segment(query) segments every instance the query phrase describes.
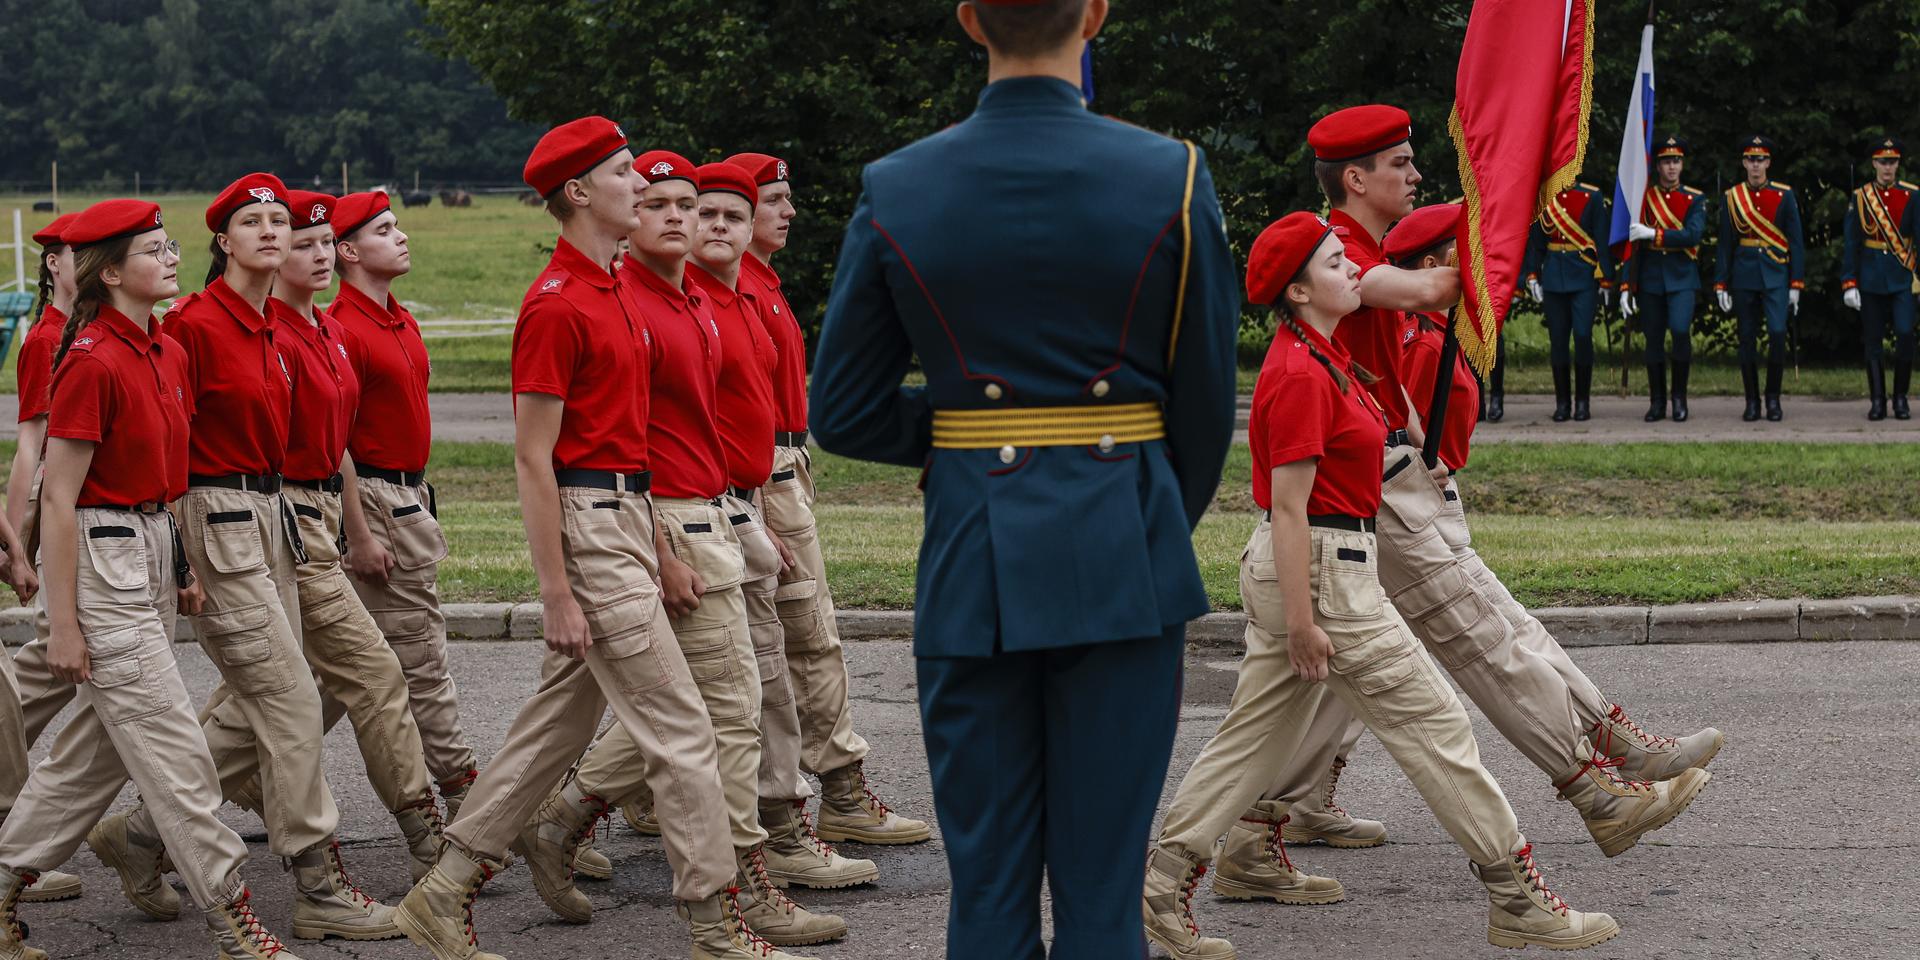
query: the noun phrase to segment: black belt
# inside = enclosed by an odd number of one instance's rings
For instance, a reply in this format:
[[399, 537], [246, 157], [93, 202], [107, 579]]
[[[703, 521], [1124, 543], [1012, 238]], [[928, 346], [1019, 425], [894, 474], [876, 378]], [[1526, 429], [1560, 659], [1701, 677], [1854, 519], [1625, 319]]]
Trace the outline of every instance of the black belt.
[[96, 504], [83, 504], [77, 505], [76, 509], [93, 509], [126, 512], [147, 515], [151, 515], [161, 513], [167, 509], [167, 504], [157, 501], [148, 501], [133, 505], [100, 503]]
[[729, 486], [728, 490], [728, 494], [740, 500], [751, 502], [753, 497], [757, 492], [757, 488], [750, 489], [733, 486]]
[[650, 489], [650, 470], [627, 474], [598, 470], [566, 468], [554, 470], [557, 484], [562, 487], [578, 487], [634, 493], [647, 493]]
[[1385, 446], [1389, 448], [1405, 445], [1411, 445], [1410, 437], [1406, 429], [1399, 429], [1389, 431], [1385, 439]]
[[398, 485], [411, 487], [422, 485], [425, 481], [425, 470], [413, 472], [386, 469], [363, 464], [355, 464], [357, 476], [374, 478]]
[[317, 492], [338, 494], [344, 492], [344, 478], [342, 474], [336, 473], [329, 477], [318, 480], [302, 480], [288, 479], [284, 482]]
[[278, 474], [255, 475], [243, 474], [209, 475], [192, 474], [189, 478], [189, 487], [204, 486], [267, 494], [274, 494], [280, 492], [283, 478]]
[[1309, 515], [1307, 519], [1309, 526], [1353, 532], [1375, 533], [1376, 521], [1374, 517], [1359, 517], [1335, 514], [1333, 515]]
[[808, 431], [803, 430], [795, 432], [775, 432], [775, 447], [805, 447], [808, 439]]

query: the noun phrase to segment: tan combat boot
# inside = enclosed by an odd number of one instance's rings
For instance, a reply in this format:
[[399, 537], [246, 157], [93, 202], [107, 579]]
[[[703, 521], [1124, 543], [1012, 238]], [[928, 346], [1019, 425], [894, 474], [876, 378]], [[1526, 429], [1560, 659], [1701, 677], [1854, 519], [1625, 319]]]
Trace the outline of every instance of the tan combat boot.
[[473, 921], [473, 905], [481, 889], [500, 869], [499, 862], [475, 857], [454, 843], [446, 843], [439, 860], [427, 876], [412, 889], [396, 908], [394, 918], [396, 925], [416, 945], [428, 951], [435, 960], [505, 960], [498, 955], [480, 951]]
[[218, 960], [299, 960], [274, 935], [267, 931], [250, 906], [250, 891], [243, 887], [239, 895], [229, 903], [216, 905], [205, 912], [204, 916], [218, 951]]
[[403, 932], [395, 925], [393, 908], [378, 903], [357, 888], [346, 873], [338, 839], [331, 839], [288, 860], [285, 867], [293, 876], [297, 894], [292, 931], [298, 939], [321, 940], [330, 937], [356, 941], [386, 940], [401, 937]]
[[648, 836], [661, 837], [661, 828], [652, 804], [651, 794], [644, 794], [622, 805], [623, 816], [628, 825], [637, 833]]
[[512, 850], [528, 862], [538, 894], [555, 914], [568, 922], [582, 924], [591, 922], [593, 909], [590, 901], [574, 884], [572, 869], [579, 846], [588, 835], [596, 819], [606, 808], [605, 800], [583, 793], [575, 782], [570, 781], [546, 801], [512, 844]]
[[1212, 888], [1216, 895], [1236, 899], [1270, 899], [1282, 904], [1315, 905], [1335, 903], [1345, 899], [1344, 886], [1336, 879], [1304, 874], [1293, 865], [1284, 848], [1283, 833], [1288, 820], [1284, 805], [1274, 801], [1258, 802], [1230, 828], [1225, 846], [1216, 863]]
[[23, 893], [35, 881], [35, 873], [24, 871], [17, 874], [0, 868], [0, 960], [48, 960], [48, 953], [24, 944], [29, 932], [26, 924], [17, 917], [17, 908]]
[[442, 825], [437, 805], [430, 799], [424, 803], [395, 812], [394, 817], [404, 837], [410, 858], [411, 881], [416, 884], [429, 872], [438, 858], [442, 844]]
[[805, 800], [762, 800], [759, 805], [760, 823], [770, 836], [762, 848], [767, 872], [776, 884], [783, 887], [793, 884], [818, 889], [835, 889], [875, 882], [880, 872], [872, 860], [844, 858], [815, 834], [807, 818]]
[[82, 897], [84, 890], [80, 877], [52, 870], [40, 874], [20, 895], [19, 900], [23, 903], [38, 903], [62, 901]]
[[688, 922], [692, 938], [691, 960], [811, 960], [783, 952], [751, 930], [744, 921], [739, 900], [740, 891], [735, 887], [702, 900], [676, 902], [676, 913]]
[[1583, 817], [1590, 834], [1606, 857], [1614, 857], [1635, 845], [1640, 837], [1667, 824], [1688, 807], [1712, 776], [1704, 770], [1688, 769], [1674, 780], [1657, 783], [1621, 779], [1612, 770], [1622, 762], [1616, 759], [1595, 756], [1590, 745], [1581, 740], [1577, 746], [1575, 771], [1555, 784], [1562, 798], [1573, 804]]
[[457, 820], [462, 805], [473, 783], [477, 780], [478, 770], [469, 770], [441, 781], [436, 785], [442, 802], [446, 808], [445, 823], [451, 824]]
[[822, 943], [845, 938], [849, 927], [841, 917], [828, 914], [814, 914], [793, 901], [768, 876], [761, 845], [752, 848], [736, 851], [738, 868], [735, 883], [738, 888], [736, 898], [744, 923], [757, 936], [777, 946], [797, 946]]
[[129, 813], [110, 815], [95, 825], [86, 838], [88, 846], [101, 861], [117, 873], [126, 898], [138, 909], [153, 919], [167, 921], [179, 917], [181, 900], [178, 894], [164, 879], [161, 863], [166, 853], [164, 845], [158, 836], [144, 832], [134, 823]]
[[574, 873], [581, 878], [602, 882], [611, 880], [613, 876], [613, 865], [609, 857], [597, 849], [596, 843], [599, 832], [597, 824], [591, 828], [577, 849], [574, 862]]
[[1612, 939], [1621, 931], [1617, 922], [1607, 914], [1576, 912], [1549, 889], [1531, 855], [1531, 844], [1526, 844], [1501, 863], [1490, 866], [1471, 865], [1490, 895], [1488, 942], [1495, 946], [1517, 949], [1532, 945], [1561, 950], [1584, 949]]
[[1609, 714], [1587, 732], [1587, 738], [1597, 753], [1624, 760], [1620, 773], [1623, 777], [1657, 782], [1675, 779], [1690, 769], [1704, 769], [1724, 745], [1725, 736], [1719, 730], [1709, 727], [1682, 738], [1661, 737], [1648, 734], [1618, 705], [1612, 705]]
[[1201, 936], [1192, 909], [1192, 898], [1207, 869], [1203, 862], [1183, 856], [1156, 844], [1149, 850], [1143, 895], [1143, 917], [1146, 936], [1166, 950], [1174, 960], [1237, 960], [1237, 953], [1231, 943], [1224, 939]]
[[856, 761], [842, 769], [821, 773], [822, 799], [817, 832], [821, 839], [834, 842], [854, 842], [877, 845], [900, 845], [920, 843], [931, 839], [931, 829], [926, 822], [903, 817], [893, 812], [870, 788], [864, 775], [863, 761]]
[[1335, 802], [1335, 794], [1340, 776], [1346, 765], [1344, 758], [1336, 757], [1322, 779], [1318, 796], [1307, 798], [1296, 804], [1289, 811], [1290, 820], [1284, 828], [1284, 840], [1297, 844], [1320, 842], [1336, 848], [1367, 848], [1384, 844], [1387, 839], [1385, 827], [1380, 821], [1355, 818]]

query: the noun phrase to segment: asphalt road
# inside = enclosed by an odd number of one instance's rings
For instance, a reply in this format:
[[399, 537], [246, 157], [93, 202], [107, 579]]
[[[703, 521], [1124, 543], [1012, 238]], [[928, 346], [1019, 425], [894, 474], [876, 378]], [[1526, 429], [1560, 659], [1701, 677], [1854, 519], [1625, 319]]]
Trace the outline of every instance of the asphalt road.
[[[1920, 924], [1911, 886], [1920, 875], [1920, 830], [1910, 817], [1920, 769], [1920, 700], [1912, 691], [1920, 669], [1920, 643], [1725, 645], [1580, 648], [1573, 657], [1643, 721], [1658, 730], [1681, 731], [1712, 722], [1730, 735], [1711, 782], [1691, 811], [1621, 858], [1605, 860], [1549, 785], [1481, 721], [1482, 754], [1506, 789], [1556, 890], [1578, 907], [1607, 910], [1623, 921], [1623, 936], [1582, 955], [1591, 958], [1912, 958]], [[1369, 851], [1295, 850], [1302, 868], [1341, 877], [1351, 896], [1344, 904], [1311, 908], [1233, 903], [1204, 895], [1198, 901], [1205, 929], [1234, 939], [1243, 958], [1478, 958], [1511, 956], [1484, 944], [1485, 898], [1456, 850], [1375, 742], [1367, 739], [1341, 785], [1347, 808], [1388, 822], [1392, 843]], [[672, 913], [660, 843], [631, 833], [617, 819], [604, 848], [618, 865], [613, 883], [583, 885], [598, 908], [595, 923], [580, 928], [554, 920], [534, 894], [523, 867], [489, 885], [476, 910], [483, 946], [515, 960], [683, 959], [684, 932]], [[853, 926], [852, 940], [808, 951], [823, 960], [941, 958], [947, 882], [938, 838], [917, 848], [851, 848], [880, 862], [878, 885], [851, 891], [797, 893], [806, 906], [841, 913]], [[83, 900], [23, 907], [36, 944], [56, 958], [168, 958], [211, 955], [197, 916], [163, 924], [146, 920], [124, 903], [111, 876], [84, 847], [68, 866], [89, 884]], [[932, 816], [907, 643], [875, 641], [850, 645], [858, 727], [875, 745], [869, 769], [882, 794], [912, 816]], [[356, 881], [376, 898], [397, 899], [406, 887], [406, 868], [395, 831], [365, 782], [351, 739], [338, 730], [327, 743], [329, 775], [343, 810], [342, 834]], [[527, 643], [461, 644], [455, 655], [467, 729], [484, 756], [496, 749], [518, 701], [533, 687], [539, 648]], [[1234, 679], [1234, 660], [1210, 650], [1188, 663], [1186, 704], [1172, 776], [1184, 771], [1225, 710]], [[267, 923], [288, 930], [289, 884], [264, 848], [258, 820], [234, 812], [228, 820], [249, 838], [255, 857], [245, 870]], [[292, 942], [300, 957], [417, 958], [407, 942], [349, 944]], [[207, 691], [213, 671], [197, 648], [182, 647], [181, 661], [197, 697]]]

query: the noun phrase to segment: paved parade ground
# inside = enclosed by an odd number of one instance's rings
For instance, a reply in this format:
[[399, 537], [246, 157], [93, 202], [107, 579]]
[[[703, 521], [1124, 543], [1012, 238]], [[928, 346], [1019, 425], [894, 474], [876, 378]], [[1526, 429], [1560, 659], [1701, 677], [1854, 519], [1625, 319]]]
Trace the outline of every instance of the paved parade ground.
[[[1701, 799], [1675, 822], [1616, 859], [1605, 860], [1543, 779], [1476, 716], [1486, 762], [1506, 789], [1554, 887], [1577, 907], [1612, 911], [1626, 929], [1619, 938], [1581, 955], [1599, 960], [1662, 958], [1909, 958], [1920, 938], [1920, 913], [1910, 887], [1920, 870], [1920, 830], [1910, 814], [1920, 769], [1920, 703], [1910, 679], [1920, 673], [1920, 643], [1673, 645], [1574, 649], [1571, 655], [1652, 730], [1677, 734], [1711, 722], [1729, 735]], [[1392, 843], [1371, 851], [1294, 850], [1301, 868], [1341, 878], [1351, 898], [1331, 907], [1281, 907], [1196, 898], [1204, 929], [1235, 940], [1243, 960], [1505, 957], [1484, 943], [1485, 897], [1460, 854], [1370, 737], [1342, 781], [1340, 799], [1354, 813], [1387, 821]], [[604, 848], [617, 864], [613, 883], [582, 884], [598, 910], [594, 924], [575, 928], [552, 917], [534, 894], [524, 867], [491, 883], [476, 909], [484, 948], [517, 960], [678, 960], [687, 956], [683, 926], [673, 917], [660, 842], [633, 834], [616, 818]], [[852, 940], [802, 952], [828, 960], [942, 960], [946, 873], [937, 835], [930, 845], [889, 849], [850, 846], [849, 854], [876, 858], [883, 873], [876, 886], [829, 893], [798, 891], [804, 905], [843, 914], [853, 927]], [[68, 866], [88, 884], [84, 901], [23, 906], [34, 943], [59, 959], [188, 958], [210, 954], [198, 917], [155, 924], [125, 905], [112, 877], [84, 847]], [[873, 641], [849, 644], [857, 728], [875, 744], [869, 771], [883, 796], [916, 817], [932, 818], [907, 642]], [[352, 875], [370, 894], [393, 903], [406, 889], [404, 852], [367, 784], [351, 738], [337, 730], [328, 741], [328, 776], [338, 795]], [[466, 728], [483, 757], [498, 748], [513, 711], [533, 686], [541, 647], [533, 643], [467, 644], [453, 650]], [[1233, 686], [1233, 651], [1199, 647], [1187, 663], [1186, 703], [1172, 775], [1177, 781], [1223, 714]], [[258, 820], [230, 813], [255, 856], [244, 871], [266, 920], [277, 931], [288, 930], [290, 882], [266, 852]], [[289, 942], [300, 957], [424, 958], [408, 943]], [[196, 698], [205, 697], [214, 672], [196, 646], [182, 645], [180, 661]]]

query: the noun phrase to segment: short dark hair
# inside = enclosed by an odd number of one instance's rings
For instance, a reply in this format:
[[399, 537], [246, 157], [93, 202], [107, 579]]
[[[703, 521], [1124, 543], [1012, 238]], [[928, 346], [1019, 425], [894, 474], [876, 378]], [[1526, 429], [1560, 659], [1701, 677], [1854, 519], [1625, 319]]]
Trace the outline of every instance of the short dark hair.
[[1040, 0], [1040, 2], [1009, 6], [974, 3], [981, 29], [993, 51], [1015, 57], [1034, 57], [1055, 51], [1073, 38], [1084, 16], [1088, 0]]
[[1336, 162], [1316, 160], [1314, 164], [1314, 174], [1329, 203], [1337, 205], [1345, 202], [1349, 198], [1342, 178], [1347, 167], [1357, 166], [1368, 172], [1374, 171], [1379, 153], [1374, 153], [1358, 159]]

